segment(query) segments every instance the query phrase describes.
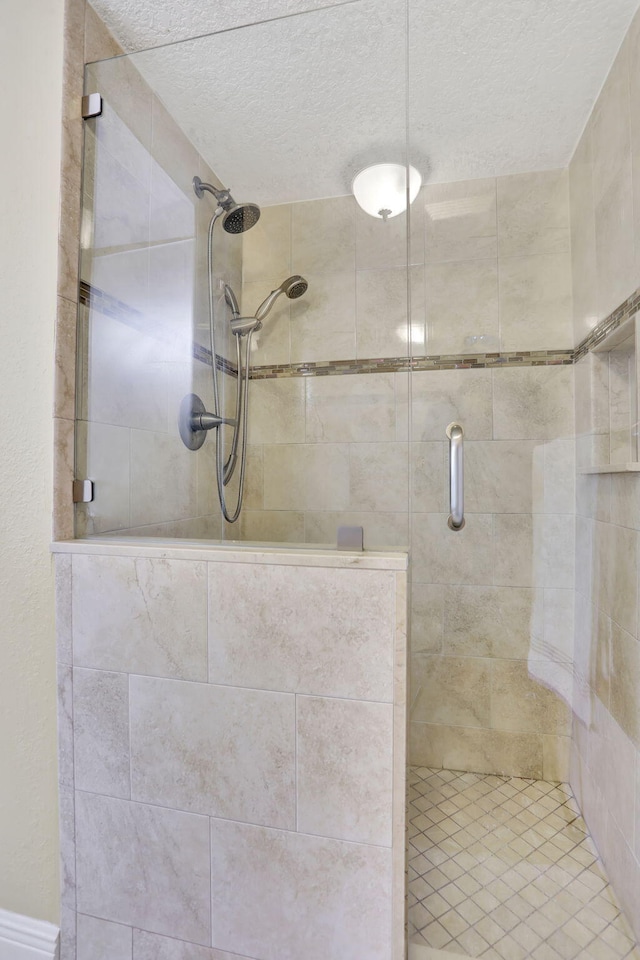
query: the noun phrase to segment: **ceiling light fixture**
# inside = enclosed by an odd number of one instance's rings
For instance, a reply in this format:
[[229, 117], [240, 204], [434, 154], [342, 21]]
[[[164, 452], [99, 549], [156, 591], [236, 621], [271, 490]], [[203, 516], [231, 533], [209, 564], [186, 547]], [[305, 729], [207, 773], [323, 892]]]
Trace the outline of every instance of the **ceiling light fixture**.
[[[353, 179], [352, 190], [358, 204], [367, 214], [385, 221], [405, 211], [407, 204], [407, 167], [401, 164], [389, 163], [381, 163], [364, 168]], [[421, 187], [422, 177], [416, 168], [409, 166], [409, 203], [413, 203]]]

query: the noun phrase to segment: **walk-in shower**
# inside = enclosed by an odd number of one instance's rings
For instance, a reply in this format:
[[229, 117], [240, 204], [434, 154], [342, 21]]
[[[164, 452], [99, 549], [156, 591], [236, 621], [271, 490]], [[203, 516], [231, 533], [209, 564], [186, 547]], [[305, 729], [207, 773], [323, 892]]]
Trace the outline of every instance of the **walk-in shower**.
[[[242, 509], [245, 481], [252, 335], [262, 328], [262, 323], [270, 312], [278, 297], [283, 294], [289, 299], [297, 299], [307, 291], [307, 280], [298, 275], [290, 277], [266, 297], [252, 317], [241, 317], [237, 298], [230, 284], [224, 283], [224, 301], [231, 311], [231, 330], [236, 342], [236, 391], [235, 414], [233, 419], [222, 417], [218, 373], [218, 358], [215, 333], [214, 250], [213, 240], [215, 223], [222, 216], [222, 228], [229, 234], [241, 234], [255, 226], [261, 215], [259, 205], [250, 203], [237, 204], [227, 189], [219, 189], [195, 176], [192, 184], [196, 195], [201, 200], [207, 191], [214, 196], [218, 205], [209, 222], [207, 246], [207, 262], [209, 321], [214, 412], [209, 414], [199, 396], [192, 394], [186, 396], [181, 403], [179, 414], [179, 431], [185, 445], [192, 450], [200, 449], [205, 440], [207, 430], [215, 429], [215, 467], [218, 498], [223, 517], [229, 523], [237, 522]], [[240, 463], [236, 506], [230, 510], [227, 504], [225, 489], [233, 477], [239, 459]], [[225, 461], [222, 431], [223, 426], [230, 426], [233, 430], [229, 453]], [[245, 339], [244, 358], [241, 342]]]
[[[613, 21], [562, 6], [574, 43], [532, 4], [520, 19], [504, 8], [500, 46], [528, 96], [494, 76], [494, 17], [467, 3], [463, 19], [405, 0], [359, 0], [92, 64], [84, 91], [102, 93], [103, 115], [86, 121], [77, 478], [94, 480], [94, 500], [77, 506], [79, 536], [125, 540], [115, 572], [135, 595], [135, 645], [130, 663], [126, 622], [85, 652], [94, 607], [87, 562], [74, 563], [75, 616], [78, 730], [104, 730], [82, 719], [96, 699], [91, 684], [109, 683], [120, 692], [119, 765], [98, 770], [81, 732], [77, 743], [83, 858], [94, 848], [91, 791], [115, 799], [128, 817], [150, 816], [147, 806], [212, 820], [191, 822], [204, 863], [198, 884], [213, 930], [184, 922], [184, 941], [254, 959], [405, 960], [376, 929], [390, 901], [386, 852], [405, 842], [403, 814], [389, 832], [390, 796], [403, 793], [389, 760], [403, 757], [408, 714], [413, 786], [409, 816], [409, 929], [416, 960], [440, 949], [488, 960], [564, 959], [579, 949], [621, 960], [631, 939], [587, 833], [591, 830], [630, 918], [640, 917], [636, 782], [640, 740], [638, 633], [639, 518], [633, 425], [636, 349], [633, 253], [629, 188], [633, 156], [613, 156], [634, 139], [624, 125], [639, 109], [637, 22], [592, 120], [564, 95], [581, 87], [580, 104], [592, 102], [624, 34], [622, 22], [600, 70], [579, 56], [581, 42], [599, 50]], [[415, 165], [424, 178], [411, 205], [394, 217], [370, 216], [350, 192], [355, 171], [387, 162]], [[109, 904], [99, 917], [172, 939], [149, 897], [133, 908], [96, 859], [99, 893], [80, 893], [80, 915]], [[398, 701], [388, 681], [392, 614], [402, 613], [406, 556], [411, 557], [409, 675], [397, 666]], [[167, 904], [192, 902], [146, 843], [124, 873], [135, 891], [138, 863], [162, 876]], [[460, 50], [460, 28], [475, 50], [454, 78], [448, 68]], [[345, 553], [335, 551], [339, 528], [362, 530]], [[233, 782], [208, 764], [220, 742]], [[140, 561], [160, 559], [157, 569], [125, 562], [140, 538]], [[147, 613], [149, 593], [180, 609]], [[211, 704], [241, 730], [209, 724]], [[362, 866], [350, 889], [332, 870]], [[331, 913], [323, 910], [322, 876], [331, 877]], [[162, 563], [173, 549], [179, 590]], [[209, 857], [214, 857], [219, 885], [210, 896]], [[352, 943], [345, 950], [328, 941], [334, 930]], [[337, 900], [350, 914], [329, 925]], [[626, 334], [608, 354], [607, 336]], [[501, 124], [486, 124], [486, 102]]]

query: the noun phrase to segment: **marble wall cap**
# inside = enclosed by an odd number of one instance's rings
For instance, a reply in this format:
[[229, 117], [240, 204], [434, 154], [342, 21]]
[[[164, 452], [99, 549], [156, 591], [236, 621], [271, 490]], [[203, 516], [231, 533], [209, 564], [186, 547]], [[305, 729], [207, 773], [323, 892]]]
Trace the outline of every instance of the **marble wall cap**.
[[121, 556], [233, 563], [268, 564], [338, 568], [351, 568], [389, 570], [407, 570], [409, 561], [408, 552], [394, 551], [377, 551], [351, 552], [306, 545], [267, 545], [259, 543], [229, 543], [210, 541], [150, 538], [128, 538], [94, 537], [94, 538], [54, 541], [50, 548], [53, 554], [78, 554], [108, 556]]

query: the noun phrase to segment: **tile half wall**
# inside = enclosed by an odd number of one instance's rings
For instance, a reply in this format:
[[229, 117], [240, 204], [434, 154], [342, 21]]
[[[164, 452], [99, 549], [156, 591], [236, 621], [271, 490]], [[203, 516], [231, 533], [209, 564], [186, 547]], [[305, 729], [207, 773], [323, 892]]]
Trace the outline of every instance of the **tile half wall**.
[[133, 555], [132, 546], [104, 546], [105, 555], [96, 554], [92, 553], [57, 556], [60, 762], [64, 873], [62, 960], [143, 960], [149, 958], [221, 960], [229, 955], [256, 960], [278, 960], [283, 957], [400, 960], [404, 954], [404, 812], [406, 747], [406, 555], [355, 558], [302, 551], [279, 556], [201, 547], [188, 552], [154, 546]]

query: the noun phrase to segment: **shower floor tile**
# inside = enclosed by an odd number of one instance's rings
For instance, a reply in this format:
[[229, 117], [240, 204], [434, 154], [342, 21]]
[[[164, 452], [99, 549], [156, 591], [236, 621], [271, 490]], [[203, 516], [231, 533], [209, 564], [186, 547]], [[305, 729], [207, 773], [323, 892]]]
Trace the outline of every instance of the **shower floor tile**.
[[442, 955], [507, 960], [640, 960], [640, 951], [608, 881], [568, 785], [424, 768], [412, 768], [410, 778], [409, 815], [409, 920], [410, 960], [435, 960]]

